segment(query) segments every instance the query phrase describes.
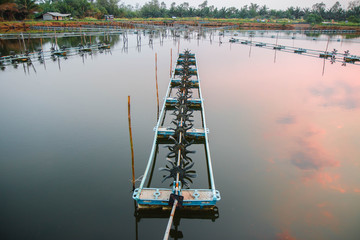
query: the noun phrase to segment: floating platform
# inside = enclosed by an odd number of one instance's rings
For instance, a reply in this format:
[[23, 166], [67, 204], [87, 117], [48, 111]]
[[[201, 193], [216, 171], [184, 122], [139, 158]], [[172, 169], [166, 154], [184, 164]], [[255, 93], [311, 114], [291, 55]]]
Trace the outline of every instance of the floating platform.
[[[205, 132], [206, 130], [208, 134], [210, 130], [201, 128], [200, 129], [192, 128], [186, 132], [186, 136], [188, 139], [193, 141], [198, 144], [201, 143], [205, 143]], [[175, 131], [173, 129], [164, 127], [163, 128], [159, 128], [157, 132], [157, 143], [165, 144], [166, 143], [172, 143], [172, 142], [169, 138], [170, 136], [174, 136]]]
[[67, 52], [66, 51], [62, 51], [58, 50], [60, 51], [54, 51], [50, 54], [53, 56], [66, 56], [67, 54]]
[[278, 46], [274, 46], [273, 49], [276, 50], [280, 50], [285, 49], [285, 47], [280, 45]]
[[[171, 87], [175, 87], [180, 85], [181, 81], [180, 79], [171, 79]], [[190, 79], [190, 81], [192, 85], [191, 87], [194, 88], [198, 88], [199, 86], [199, 81], [196, 79]]]
[[79, 48], [79, 51], [82, 52], [92, 52], [92, 49], [90, 48]]
[[[190, 75], [196, 76], [197, 74], [197, 69], [195, 68], [190, 70]], [[175, 75], [180, 75], [180, 74], [182, 70], [181, 68], [176, 68], [175, 71]]]
[[264, 43], [256, 43], [255, 46], [260, 47], [266, 46], [266, 44]]
[[360, 61], [360, 57], [354, 56], [346, 56], [348, 57], [344, 57], [344, 61], [348, 63], [354, 63], [358, 61]]
[[[190, 206], [198, 206], [202, 207], [207, 206], [213, 206], [221, 199], [219, 191], [215, 190], [215, 197], [212, 190], [202, 189], [183, 189], [181, 192], [181, 196], [184, 196], [182, 205], [183, 207]], [[169, 204], [170, 195], [174, 193], [172, 189], [158, 188], [147, 188], [139, 192], [139, 189], [136, 189], [133, 194], [134, 199], [139, 195], [137, 202], [140, 205], [149, 205], [168, 206]]]
[[328, 53], [324, 52], [326, 53], [320, 53], [319, 56], [321, 58], [325, 58], [325, 59], [333, 57], [332, 56], [332, 54]]
[[[198, 110], [201, 109], [202, 103], [201, 99], [197, 99], [199, 98], [195, 99], [190, 99], [188, 100], [191, 108], [194, 110]], [[177, 98], [169, 97], [170, 98], [166, 98], [166, 100], [165, 105], [167, 109], [171, 109], [175, 108], [175, 107], [178, 103], [178, 102]]]
[[294, 53], [300, 54], [305, 53], [308, 51], [305, 49], [300, 48], [295, 50], [294, 49]]
[[30, 57], [26, 56], [13, 56], [10, 58], [12, 63], [19, 63], [23, 62], [22, 63], [26, 62], [30, 62], [31, 61]]
[[98, 49], [110, 49], [110, 44], [99, 44], [98, 47]]

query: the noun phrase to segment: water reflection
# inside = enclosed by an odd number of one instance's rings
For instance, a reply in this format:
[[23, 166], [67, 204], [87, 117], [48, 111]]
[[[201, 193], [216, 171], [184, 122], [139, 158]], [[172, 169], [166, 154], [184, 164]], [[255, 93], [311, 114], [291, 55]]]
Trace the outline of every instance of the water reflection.
[[[186, 209], [177, 209], [174, 217], [173, 224], [174, 227], [170, 230], [170, 238], [175, 240], [180, 239], [187, 238], [191, 237], [191, 232], [185, 233], [181, 232], [181, 219], [204, 220], [210, 220], [214, 223], [219, 217], [219, 211], [217, 207], [210, 209]], [[170, 206], [168, 210], [158, 209], [136, 209], [134, 214], [136, 227], [135, 226], [136, 235], [135, 239], [139, 239], [139, 227], [141, 228], [141, 224], [139, 225], [142, 219], [168, 219], [170, 214], [171, 209]]]
[[[45, 59], [46, 70], [37, 62], [33, 63], [37, 73], [33, 74], [32, 66], [22, 62], [1, 72], [0, 107], [2, 113], [0, 147], [0, 188], [4, 197], [0, 198], [1, 212], [1, 236], [23, 239], [36, 236], [37, 239], [91, 238], [146, 239], [160, 239], [163, 235], [167, 219], [135, 216], [131, 197], [129, 151], [126, 99], [130, 93], [134, 102], [133, 120], [136, 173], [142, 175], [148, 158], [156, 116], [156, 105], [154, 75], [154, 53], [159, 53], [159, 94], [164, 93], [169, 81], [170, 49], [190, 49], [197, 54], [210, 134], [210, 143], [216, 184], [223, 196], [218, 205], [222, 215], [214, 222], [181, 218], [179, 228], [185, 239], [320, 239], [333, 240], [342, 239], [357, 240], [360, 235], [358, 225], [360, 213], [358, 206], [360, 194], [359, 176], [360, 162], [359, 141], [360, 131], [358, 122], [360, 98], [359, 65], [328, 64], [322, 77], [323, 59], [277, 51], [277, 59], [274, 65], [274, 51], [252, 46], [250, 59], [248, 45], [228, 43], [231, 32], [223, 34], [220, 46], [218, 33], [208, 33], [206, 39], [194, 39], [190, 32], [187, 39], [180, 37], [164, 39], [162, 48], [159, 39], [153, 38], [153, 50], [148, 45], [148, 36], [141, 33], [141, 53], [137, 48], [137, 35], [128, 34], [128, 54], [122, 54], [123, 36], [112, 46], [111, 53], [56, 58], [55, 62]], [[302, 40], [300, 33], [293, 39], [279, 39], [277, 44], [313, 49], [325, 49], [327, 41]], [[360, 47], [353, 42], [330, 41], [329, 47], [360, 55]], [[274, 32], [263, 32], [275, 44]], [[43, 48], [50, 49], [52, 41], [46, 41]], [[200, 179], [195, 184], [208, 185], [206, 177], [202, 183]], [[151, 181], [158, 183], [162, 179], [154, 177]], [[255, 35], [253, 41], [265, 41]], [[82, 43], [80, 37], [73, 44]], [[59, 59], [62, 71], [58, 70]]]

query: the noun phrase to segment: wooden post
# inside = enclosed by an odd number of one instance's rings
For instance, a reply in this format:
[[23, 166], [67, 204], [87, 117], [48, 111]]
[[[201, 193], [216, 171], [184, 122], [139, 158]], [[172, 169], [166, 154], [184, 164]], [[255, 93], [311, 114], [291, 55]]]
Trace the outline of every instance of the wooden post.
[[131, 122], [130, 105], [130, 96], [128, 96], [128, 117], [129, 129], [130, 143], [131, 149], [132, 165], [132, 176], [133, 190], [135, 190], [135, 178], [134, 161], [134, 157], [133, 142], [132, 137]]
[[170, 64], [170, 78], [172, 75], [172, 49], [171, 47], [170, 56], [171, 57]]
[[54, 30], [55, 36], [55, 46], [56, 44], [55, 48], [56, 50], [59, 49], [58, 46], [56, 32], [55, 28]]
[[24, 47], [24, 52], [28, 51], [27, 50], [24, 38], [23, 33], [21, 33], [23, 43]]
[[159, 119], [159, 100], [158, 87], [157, 72], [157, 53], [155, 53], [155, 74], [156, 86], [157, 102], [157, 122]]
[[81, 45], [83, 45], [82, 31], [82, 28], [80, 26], [80, 35], [81, 41]]
[[178, 41], [178, 54], [179, 56], [180, 44], [180, 38]]
[[175, 201], [174, 201], [170, 216], [168, 222], [166, 230], [164, 236], [163, 240], [168, 240], [170, 232], [170, 231], [172, 224], [175, 213], [175, 212], [177, 205], [178, 201], [176, 198]]
[[[322, 76], [324, 76], [325, 68], [325, 59], [326, 59], [324, 56], [323, 65]], [[330, 37], [329, 36], [326, 47], [325, 54], [327, 54], [329, 42], [330, 41]]]

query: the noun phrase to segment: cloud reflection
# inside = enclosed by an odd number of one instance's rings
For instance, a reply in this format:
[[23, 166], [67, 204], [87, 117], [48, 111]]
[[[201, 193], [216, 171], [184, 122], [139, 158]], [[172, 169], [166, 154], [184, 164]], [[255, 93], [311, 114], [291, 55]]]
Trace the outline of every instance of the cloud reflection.
[[293, 124], [297, 121], [295, 121], [295, 117], [292, 115], [284, 115], [286, 116], [279, 117], [276, 122], [279, 124], [283, 124], [285, 125], [289, 124]]
[[[345, 193], [346, 189], [338, 183], [340, 178], [340, 174], [332, 173], [333, 169], [340, 166], [340, 161], [334, 158], [330, 151], [323, 146], [322, 139], [326, 136], [327, 132], [321, 128], [313, 126], [302, 126], [299, 121], [295, 121], [296, 117], [292, 115], [285, 115], [285, 117], [278, 118], [276, 122], [281, 124], [286, 131], [279, 131], [288, 134], [295, 134], [297, 137], [293, 137], [291, 150], [290, 148], [287, 153], [289, 162], [300, 171], [301, 181], [306, 184], [317, 182], [324, 188], [334, 190], [341, 193]], [[293, 123], [290, 128], [285, 128], [284, 123], [288, 124]], [[332, 91], [328, 91], [330, 95]]]
[[320, 85], [316, 87], [310, 89], [310, 93], [315, 96], [321, 97], [322, 101], [322, 105], [325, 107], [338, 107], [351, 110], [352, 109], [359, 108], [360, 104], [360, 86], [351, 86], [354, 85], [344, 82], [336, 82], [332, 86], [328, 86]]
[[296, 238], [291, 235], [287, 230], [285, 230], [282, 232], [277, 234], [276, 239], [277, 240], [296, 240]]
[[315, 131], [311, 130], [311, 131], [306, 132], [304, 136], [300, 137], [296, 140], [297, 146], [298, 144], [299, 150], [292, 153], [290, 159], [292, 164], [302, 170], [321, 170], [327, 167], [335, 167], [340, 165], [339, 161], [337, 161], [328, 156], [328, 155], [321, 145], [317, 144], [316, 134], [320, 131]]

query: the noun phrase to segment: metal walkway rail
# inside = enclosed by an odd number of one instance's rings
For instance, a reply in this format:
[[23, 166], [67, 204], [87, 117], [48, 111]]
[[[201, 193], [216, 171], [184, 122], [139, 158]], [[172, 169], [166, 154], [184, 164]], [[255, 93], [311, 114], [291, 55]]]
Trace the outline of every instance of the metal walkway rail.
[[[183, 54], [179, 54], [178, 59], [168, 86], [166, 94], [159, 119], [155, 128], [155, 133], [152, 148], [142, 181], [141, 182], [139, 188], [134, 189], [133, 198], [136, 202], [139, 209], [151, 209], [156, 208], [166, 210], [172, 208], [169, 221], [164, 239], [168, 237], [175, 211], [177, 208], [200, 209], [206, 209], [213, 208], [217, 202], [221, 199], [219, 191], [215, 187], [208, 138], [208, 130], [206, 124], [205, 111], [201, 89], [199, 75], [195, 55], [186, 50]], [[190, 169], [196, 164], [187, 154], [195, 153], [187, 148], [193, 144], [203, 144], [209, 182], [209, 189], [194, 189], [188, 188], [192, 178], [196, 177], [195, 171]], [[168, 172], [163, 181], [169, 179], [173, 179], [172, 188], [158, 188], [150, 187], [153, 172], [157, 156], [158, 145], [164, 143], [171, 143], [175, 144], [167, 147], [171, 151], [167, 156], [167, 166], [158, 170]], [[201, 115], [201, 128], [195, 129], [193, 123], [193, 111], [200, 111]], [[174, 111], [171, 115], [176, 117], [172, 122], [176, 127], [163, 126], [169, 116], [168, 111]], [[193, 94], [199, 95], [194, 99]]]
[[350, 63], [356, 65], [360, 65], [360, 56], [356, 55], [351, 55], [349, 51], [343, 53], [339, 53], [335, 48], [333, 51], [325, 51], [309, 49], [293, 47], [289, 46], [275, 44], [263, 42], [249, 40], [234, 38], [232, 38], [228, 41], [231, 43], [246, 45], [264, 48], [267, 49], [291, 53], [301, 54], [302, 55], [311, 57], [327, 59], [333, 63], [338, 62], [345, 64]]

